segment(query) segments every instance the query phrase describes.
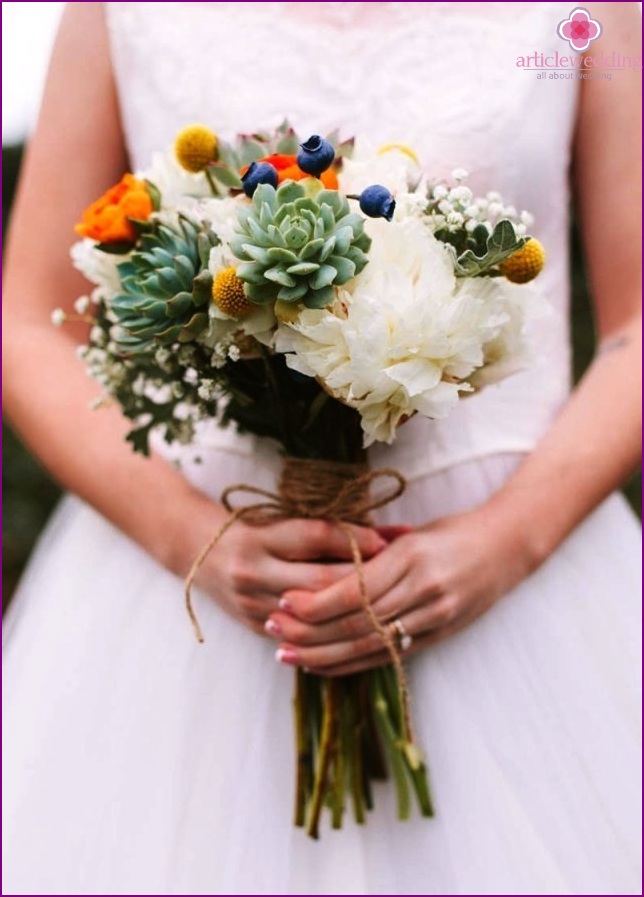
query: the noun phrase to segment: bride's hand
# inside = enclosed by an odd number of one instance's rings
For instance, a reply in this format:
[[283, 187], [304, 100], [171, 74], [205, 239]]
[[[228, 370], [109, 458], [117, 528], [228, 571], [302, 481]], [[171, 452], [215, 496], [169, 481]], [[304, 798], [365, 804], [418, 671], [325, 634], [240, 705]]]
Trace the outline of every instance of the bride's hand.
[[[253, 631], [266, 635], [265, 624], [270, 613], [277, 610], [280, 596], [288, 591], [305, 588], [324, 591], [348, 576], [352, 572], [351, 553], [345, 534], [339, 527], [321, 520], [303, 520], [299, 519], [254, 526], [236, 522], [207, 556], [196, 577], [196, 584], [210, 594], [223, 609]], [[388, 544], [375, 530], [356, 526], [353, 530], [364, 557], [371, 558]], [[332, 559], [335, 563], [322, 563], [323, 559]]]
[[[387, 548], [364, 564], [365, 585], [373, 609], [382, 622], [400, 619], [404, 628], [413, 638], [409, 655], [462, 629], [482, 614], [536, 566], [536, 560], [511, 519], [483, 506], [473, 511], [442, 519], [424, 528], [399, 534], [393, 527], [383, 534], [394, 538]], [[300, 666], [324, 675], [342, 675], [389, 663], [390, 657], [363, 608], [356, 573], [353, 569], [348, 576], [321, 591], [312, 588], [292, 590], [284, 594], [279, 610], [270, 616], [266, 630], [280, 642], [278, 657], [282, 662]]]

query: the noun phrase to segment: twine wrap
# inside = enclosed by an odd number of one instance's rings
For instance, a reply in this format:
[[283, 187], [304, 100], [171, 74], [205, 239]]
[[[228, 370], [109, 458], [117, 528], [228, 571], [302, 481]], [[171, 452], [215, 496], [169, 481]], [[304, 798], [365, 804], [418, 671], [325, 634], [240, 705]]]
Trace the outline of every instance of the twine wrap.
[[[413, 741], [410, 718], [408, 686], [400, 655], [390, 630], [377, 617], [371, 605], [366, 588], [362, 558], [358, 544], [349, 524], [366, 525], [370, 523], [370, 513], [399, 497], [406, 487], [405, 479], [398, 471], [388, 468], [369, 470], [366, 465], [285, 457], [277, 494], [245, 483], [230, 486], [223, 492], [221, 500], [230, 516], [196, 557], [185, 581], [185, 596], [186, 608], [198, 641], [204, 643], [204, 637], [193, 607], [191, 591], [194, 580], [208, 554], [238, 519], [257, 525], [290, 518], [324, 519], [336, 523], [347, 537], [356, 571], [363, 608], [375, 630], [380, 636], [394, 666], [402, 705], [405, 731], [409, 741]], [[378, 498], [370, 498], [369, 489], [374, 482], [385, 479], [393, 481], [390, 487]], [[239, 493], [265, 499], [248, 505], [234, 506], [232, 496]]]

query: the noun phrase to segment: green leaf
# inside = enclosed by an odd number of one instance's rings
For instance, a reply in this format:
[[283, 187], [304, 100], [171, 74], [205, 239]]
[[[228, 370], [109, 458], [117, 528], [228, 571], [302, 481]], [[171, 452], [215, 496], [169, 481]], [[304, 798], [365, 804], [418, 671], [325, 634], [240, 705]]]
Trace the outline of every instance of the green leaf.
[[517, 236], [513, 224], [506, 218], [497, 223], [491, 235], [487, 236], [485, 253], [481, 255], [476, 254], [469, 248], [456, 259], [456, 275], [461, 276], [481, 276], [486, 274], [494, 267], [498, 265], [526, 243], [526, 238]]
[[307, 287], [306, 283], [301, 282], [292, 287], [282, 287], [277, 294], [277, 298], [289, 302], [297, 301], [303, 297], [307, 292]]
[[304, 188], [299, 183], [292, 181], [286, 181], [277, 189], [277, 201], [282, 205], [286, 203], [295, 202], [297, 199], [305, 197]]
[[194, 275], [194, 267], [188, 258], [184, 255], [177, 255], [173, 261], [175, 270], [182, 281], [184, 290], [190, 288]]
[[246, 222], [246, 227], [254, 241], [258, 243], [261, 246], [268, 248], [272, 245], [271, 241], [268, 235], [253, 218], [249, 217]]
[[[271, 284], [267, 284], [262, 281], [262, 283], [246, 283], [244, 287], [244, 292], [249, 301], [259, 305], [267, 304], [273, 302], [276, 297], [276, 288]], [[239, 268], [237, 272], [239, 277]]]
[[314, 290], [320, 290], [325, 287], [329, 286], [333, 283], [337, 276], [337, 272], [336, 268], [328, 264], [324, 264], [319, 267], [318, 271], [309, 278], [309, 285]]
[[288, 249], [280, 247], [272, 247], [266, 251], [268, 262], [272, 265], [283, 263], [289, 265], [297, 264], [300, 260], [297, 254]]
[[147, 425], [132, 430], [127, 434], [125, 438], [132, 446], [134, 452], [140, 453], [149, 458], [150, 453], [149, 442], [150, 432], [153, 426]]
[[195, 305], [199, 306], [206, 305], [210, 302], [212, 295], [213, 278], [208, 270], [203, 270], [192, 280], [192, 298]]
[[133, 242], [123, 242], [105, 243], [98, 243], [95, 248], [107, 254], [122, 255], [126, 254], [133, 250], [135, 245]]
[[264, 277], [268, 280], [281, 286], [289, 288], [295, 287], [297, 282], [291, 275], [287, 274], [283, 268], [279, 267], [268, 268], [264, 273]]
[[269, 204], [265, 202], [266, 203], [262, 203], [261, 209], [259, 217], [259, 224], [263, 229], [267, 229], [273, 220], [273, 215], [272, 210]]
[[201, 232], [197, 234], [196, 241], [197, 255], [202, 267], [207, 267], [211, 249], [215, 246], [220, 245], [221, 241], [213, 231], [208, 231], [207, 233]]
[[184, 316], [191, 308], [193, 304], [192, 297], [188, 292], [180, 292], [167, 301], [165, 310], [169, 317], [175, 318]]
[[239, 170], [242, 166], [243, 163], [241, 163], [235, 150], [229, 143], [219, 140], [218, 145], [218, 156], [217, 161], [225, 167], [234, 170]]
[[293, 130], [291, 128], [278, 142], [276, 146], [276, 153], [291, 155], [297, 153], [299, 149], [299, 144], [297, 136]]
[[264, 268], [261, 264], [254, 262], [244, 262], [236, 268], [236, 275], [242, 280], [248, 283], [260, 286], [265, 285]]
[[330, 255], [334, 252], [336, 244], [336, 237], [333, 233], [323, 244], [322, 248], [320, 250], [319, 257], [321, 261], [326, 261]]
[[335, 233], [336, 244], [335, 251], [337, 254], [342, 255], [346, 252], [351, 244], [354, 235], [351, 226], [342, 226], [337, 229]]
[[340, 195], [337, 191], [325, 189], [319, 192], [316, 197], [316, 201], [320, 206], [327, 205], [331, 208], [334, 213], [334, 221], [342, 214], [346, 205], [348, 209], [348, 203]]
[[268, 235], [278, 248], [286, 248], [286, 242], [283, 235], [279, 229], [275, 224], [270, 224], [267, 228]]
[[324, 240], [321, 238], [315, 238], [309, 241], [303, 248], [300, 253], [300, 259], [305, 260], [314, 256], [321, 250], [324, 245]]
[[217, 163], [213, 163], [208, 166], [208, 171], [216, 181], [226, 187], [236, 189], [241, 189], [242, 185], [241, 178], [237, 172], [222, 165]]
[[208, 324], [208, 314], [201, 312], [192, 316], [188, 323], [183, 325], [181, 332], [178, 337], [180, 342], [189, 342], [205, 330]]
[[354, 245], [350, 247], [345, 256], [355, 264], [356, 268], [356, 273], [360, 273], [364, 268], [368, 262], [368, 258], [364, 252], [354, 244]]
[[158, 282], [171, 296], [181, 291], [183, 287], [181, 280], [173, 268], [162, 268], [157, 271]]
[[257, 246], [251, 243], [244, 243], [243, 248], [245, 255], [254, 261], [258, 262], [266, 266], [269, 262], [269, 258], [268, 254], [270, 250], [260, 246]]
[[286, 270], [288, 274], [296, 275], [300, 276], [312, 274], [318, 270], [320, 266], [316, 263], [312, 262], [300, 262], [289, 267]]
[[309, 291], [304, 298], [303, 302], [306, 307], [312, 309], [318, 309], [325, 308], [333, 299], [333, 289], [330, 285], [321, 289]]
[[292, 249], [299, 250], [307, 243], [309, 236], [308, 232], [303, 228], [296, 225], [291, 225], [284, 235], [288, 247]]
[[[268, 204], [273, 211], [277, 208], [277, 191], [269, 184], [259, 184], [254, 193], [252, 202], [259, 213], [264, 202]], [[241, 221], [241, 216], [244, 215], [244, 221], [246, 221], [251, 212], [247, 209], [242, 210], [244, 211], [240, 211], [240, 223]]]
[[267, 155], [266, 147], [260, 143], [250, 138], [244, 138], [240, 150], [240, 157], [241, 167], [250, 165], [253, 161], [257, 161]]
[[329, 258], [329, 264], [333, 266], [337, 272], [337, 276], [334, 282], [337, 285], [342, 285], [352, 278], [356, 272], [356, 264], [349, 259], [343, 256], [338, 256], [334, 255]]
[[157, 186], [154, 183], [147, 179], [145, 179], [146, 188], [152, 202], [154, 211], [158, 211], [161, 207], [161, 193]]

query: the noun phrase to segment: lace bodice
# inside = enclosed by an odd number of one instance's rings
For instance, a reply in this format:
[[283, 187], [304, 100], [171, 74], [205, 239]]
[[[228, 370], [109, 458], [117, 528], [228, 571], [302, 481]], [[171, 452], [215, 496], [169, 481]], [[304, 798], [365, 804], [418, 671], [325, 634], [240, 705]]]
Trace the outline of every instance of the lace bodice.
[[[395, 446], [375, 449], [376, 459], [398, 464], [412, 477], [483, 453], [531, 449], [566, 396], [569, 384], [567, 218], [569, 196], [567, 178], [577, 92], [576, 80], [538, 80], [536, 74], [516, 67], [517, 56], [560, 49], [556, 29], [569, 7], [558, 3], [461, 3], [115, 2], [106, 5], [124, 128], [134, 169], [148, 164], [152, 153], [165, 148], [182, 125], [201, 119], [227, 139], [236, 133], [274, 126], [287, 117], [301, 133], [340, 130], [343, 136], [362, 135], [378, 143], [401, 141], [413, 146], [433, 176], [446, 176], [455, 167], [467, 168], [475, 194], [497, 189], [514, 206], [531, 210], [536, 219], [532, 230], [545, 246], [549, 263], [539, 282], [553, 305], [553, 314], [539, 325], [537, 358], [532, 368], [463, 402], [446, 422], [414, 420], [402, 428]], [[224, 441], [240, 451], [252, 451], [252, 441], [212, 429], [209, 439]]]

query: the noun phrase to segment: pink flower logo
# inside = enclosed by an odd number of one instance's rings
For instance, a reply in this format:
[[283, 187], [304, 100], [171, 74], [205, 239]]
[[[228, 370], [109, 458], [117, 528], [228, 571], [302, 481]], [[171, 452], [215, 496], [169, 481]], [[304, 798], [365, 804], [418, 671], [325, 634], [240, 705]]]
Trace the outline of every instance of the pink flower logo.
[[578, 7], [572, 10], [568, 18], [560, 22], [557, 29], [557, 33], [560, 38], [568, 41], [572, 50], [583, 51], [587, 50], [591, 42], [599, 37], [602, 32], [602, 27], [600, 22], [592, 18], [589, 12], [584, 8]]

